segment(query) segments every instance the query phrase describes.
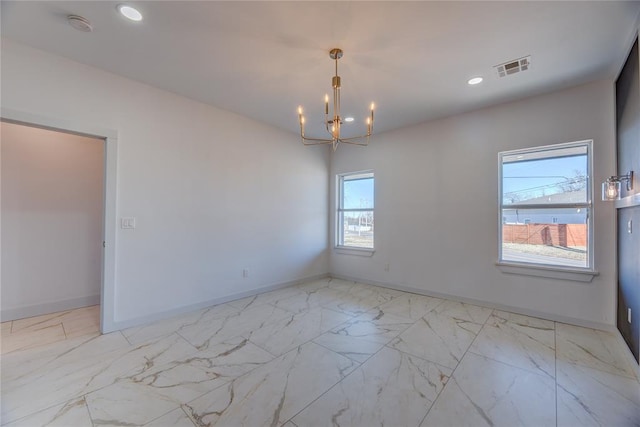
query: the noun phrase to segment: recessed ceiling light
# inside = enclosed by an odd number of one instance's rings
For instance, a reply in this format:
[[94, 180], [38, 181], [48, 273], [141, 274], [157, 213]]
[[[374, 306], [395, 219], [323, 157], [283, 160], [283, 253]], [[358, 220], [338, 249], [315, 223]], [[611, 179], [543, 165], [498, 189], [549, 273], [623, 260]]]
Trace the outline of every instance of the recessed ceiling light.
[[469, 85], [476, 85], [482, 82], [483, 80], [483, 78], [481, 77], [475, 77], [468, 80], [468, 82]]
[[345, 120], [345, 122], [353, 122], [354, 120], [354, 118], [352, 117], [346, 117]]
[[132, 7], [127, 5], [122, 4], [117, 6], [117, 8], [120, 13], [125, 17], [133, 21], [141, 21], [143, 18], [141, 13], [136, 9]]

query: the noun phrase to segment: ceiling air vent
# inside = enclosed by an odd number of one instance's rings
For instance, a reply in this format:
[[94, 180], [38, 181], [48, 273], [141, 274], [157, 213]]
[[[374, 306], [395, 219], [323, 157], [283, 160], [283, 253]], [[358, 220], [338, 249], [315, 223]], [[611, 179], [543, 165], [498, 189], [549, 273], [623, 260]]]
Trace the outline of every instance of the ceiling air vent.
[[531, 63], [531, 56], [527, 56], [522, 58], [521, 58], [497, 65], [494, 67], [497, 73], [500, 78], [508, 76], [519, 72], [529, 70]]

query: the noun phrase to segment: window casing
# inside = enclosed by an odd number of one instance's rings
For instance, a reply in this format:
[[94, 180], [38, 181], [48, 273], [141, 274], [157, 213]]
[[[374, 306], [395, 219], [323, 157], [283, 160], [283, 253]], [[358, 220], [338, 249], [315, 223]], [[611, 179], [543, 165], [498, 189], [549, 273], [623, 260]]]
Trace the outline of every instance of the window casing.
[[574, 270], [593, 271], [592, 141], [582, 141], [499, 153], [499, 263]]
[[337, 186], [338, 192], [336, 226], [336, 248], [349, 248], [374, 250], [374, 173], [369, 171], [355, 173], [341, 174], [337, 176]]

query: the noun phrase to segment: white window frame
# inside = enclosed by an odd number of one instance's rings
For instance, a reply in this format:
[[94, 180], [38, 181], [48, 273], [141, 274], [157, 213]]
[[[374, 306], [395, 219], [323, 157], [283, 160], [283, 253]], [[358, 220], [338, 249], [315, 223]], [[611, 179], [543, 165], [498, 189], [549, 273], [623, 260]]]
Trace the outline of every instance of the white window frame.
[[[580, 281], [591, 281], [593, 277], [598, 274], [594, 267], [594, 252], [593, 175], [593, 140], [563, 143], [530, 148], [506, 151], [498, 153], [498, 262], [496, 263], [503, 272], [508, 273], [557, 278]], [[527, 209], [577, 208], [586, 208], [588, 213], [587, 218], [587, 267], [562, 266], [551, 264], [518, 262], [510, 260], [504, 260], [502, 252], [503, 246], [503, 212], [504, 208]], [[573, 147], [586, 147], [587, 153], [587, 200], [583, 203], [564, 203], [540, 205], [530, 204], [515, 204], [503, 205], [503, 159], [507, 156], [521, 155], [569, 148]]]
[[[344, 233], [342, 216], [346, 212], [372, 212], [375, 224], [375, 175], [372, 169], [364, 171], [353, 172], [337, 174], [336, 179], [336, 194], [337, 198], [336, 203], [335, 232], [335, 248], [341, 250], [345, 253], [349, 253], [358, 254], [358, 252], [367, 255], [375, 253], [375, 225], [373, 231], [373, 247], [362, 247], [358, 246], [344, 245]], [[364, 208], [344, 209], [344, 187], [343, 185], [345, 181], [360, 179], [367, 179], [372, 177], [374, 181], [374, 199], [372, 208]]]

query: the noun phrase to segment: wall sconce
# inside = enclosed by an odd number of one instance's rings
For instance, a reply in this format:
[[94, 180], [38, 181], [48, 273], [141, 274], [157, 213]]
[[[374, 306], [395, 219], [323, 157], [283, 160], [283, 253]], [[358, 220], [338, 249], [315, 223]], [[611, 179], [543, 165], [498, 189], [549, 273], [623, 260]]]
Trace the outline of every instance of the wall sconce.
[[621, 182], [626, 180], [626, 190], [629, 191], [633, 189], [633, 182], [634, 172], [630, 171], [628, 174], [619, 176], [612, 176], [608, 178], [602, 185], [602, 200], [605, 201], [620, 200], [621, 196]]

